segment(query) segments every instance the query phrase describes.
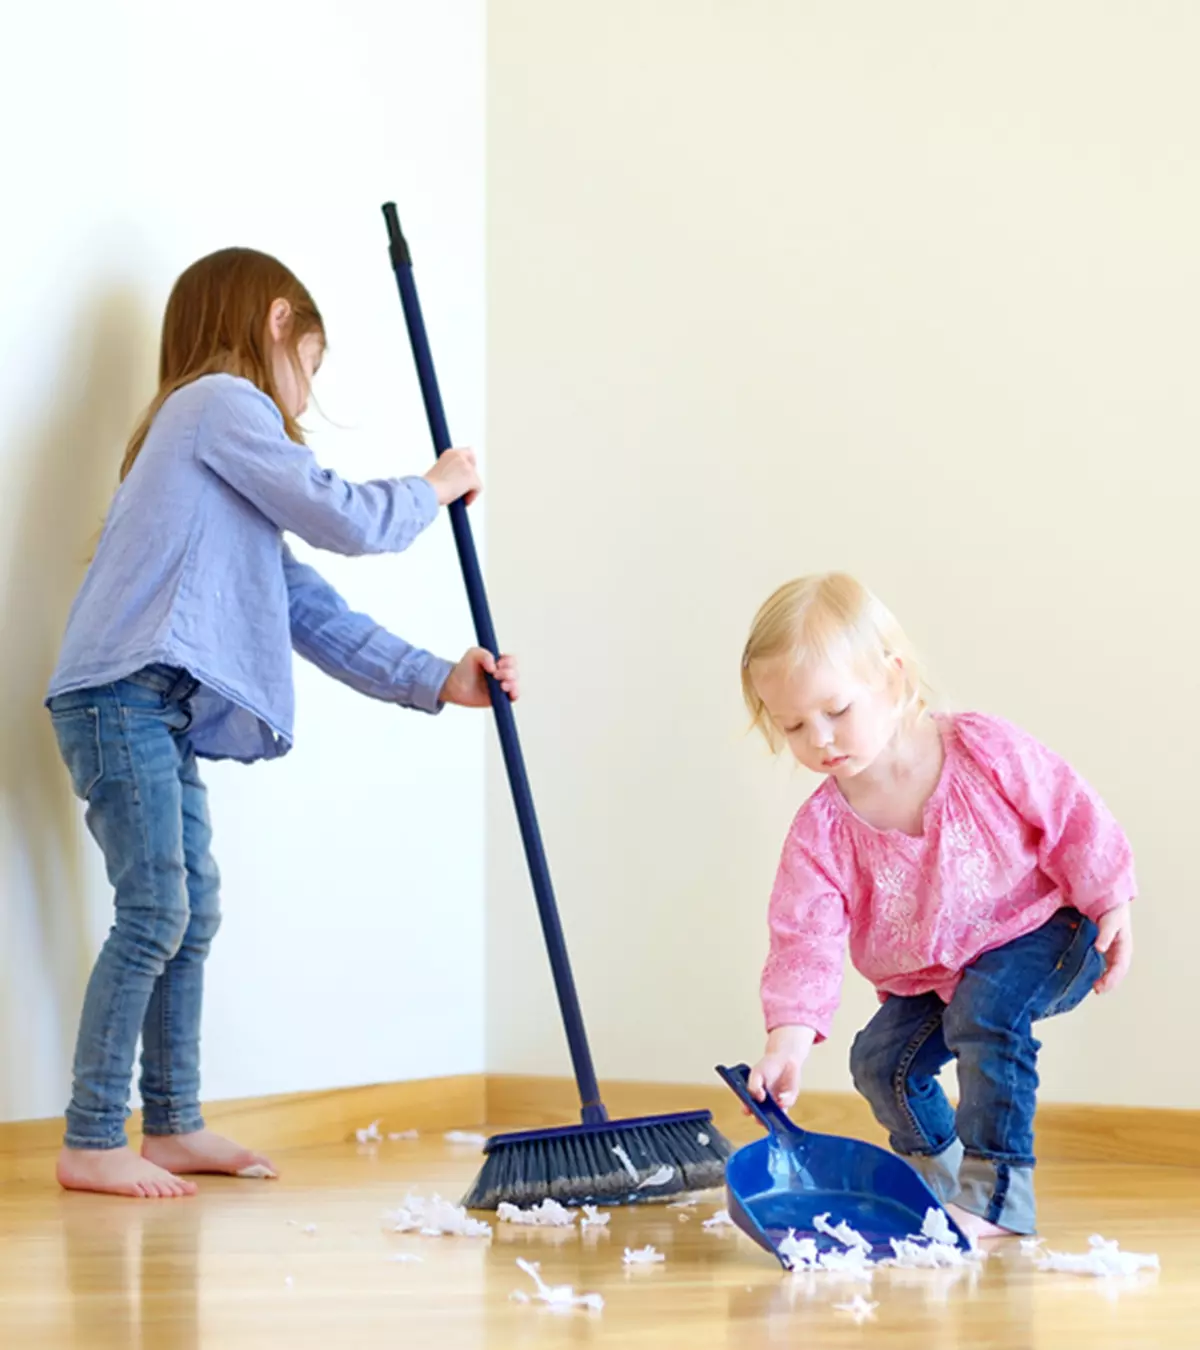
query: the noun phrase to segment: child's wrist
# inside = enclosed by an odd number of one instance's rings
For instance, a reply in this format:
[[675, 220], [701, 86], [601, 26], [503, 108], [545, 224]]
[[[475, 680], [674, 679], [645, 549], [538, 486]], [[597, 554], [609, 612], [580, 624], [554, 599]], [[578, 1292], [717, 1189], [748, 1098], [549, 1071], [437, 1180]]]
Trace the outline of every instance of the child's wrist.
[[797, 1049], [805, 1051], [811, 1048], [816, 1040], [816, 1029], [800, 1024], [788, 1024], [773, 1028], [768, 1035], [768, 1049]]

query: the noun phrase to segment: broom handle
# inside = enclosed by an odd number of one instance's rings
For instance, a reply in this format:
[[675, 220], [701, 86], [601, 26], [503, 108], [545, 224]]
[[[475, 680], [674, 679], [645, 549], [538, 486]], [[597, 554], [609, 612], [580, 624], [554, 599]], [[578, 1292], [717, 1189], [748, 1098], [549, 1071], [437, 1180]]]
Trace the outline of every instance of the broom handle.
[[[583, 1123], [599, 1123], [608, 1119], [600, 1095], [520, 743], [511, 701], [492, 677], [487, 678], [498, 733], [536, 900], [580, 1097]], [[388, 232], [391, 260], [399, 291], [434, 448], [437, 457], [452, 446], [413, 274], [411, 255], [401, 230], [394, 202], [382, 206]], [[453, 533], [479, 645], [499, 657], [499, 649], [466, 507], [460, 499], [449, 506]]]

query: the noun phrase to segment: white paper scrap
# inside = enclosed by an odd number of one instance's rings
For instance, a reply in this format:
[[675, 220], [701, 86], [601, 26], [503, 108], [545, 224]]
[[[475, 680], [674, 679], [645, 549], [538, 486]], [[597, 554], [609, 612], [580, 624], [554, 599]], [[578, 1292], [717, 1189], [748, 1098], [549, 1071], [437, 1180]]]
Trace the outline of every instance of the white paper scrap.
[[629, 1155], [623, 1147], [619, 1145], [614, 1145], [611, 1150], [621, 1163], [627, 1172], [636, 1183], [639, 1179], [639, 1174], [637, 1169]]
[[593, 1311], [601, 1311], [604, 1306], [604, 1298], [597, 1293], [576, 1295], [572, 1286], [548, 1286], [541, 1277], [539, 1264], [518, 1259], [516, 1265], [533, 1279], [537, 1287], [533, 1297], [548, 1304], [553, 1308], [564, 1311], [577, 1306], [586, 1308]]
[[237, 1177], [247, 1179], [276, 1179], [277, 1173], [265, 1164], [257, 1163], [248, 1166], [238, 1171]]
[[818, 1268], [824, 1271], [834, 1272], [869, 1281], [873, 1280], [874, 1268], [866, 1250], [860, 1247], [851, 1247], [844, 1250], [832, 1250], [821, 1252], [818, 1261]]
[[835, 1311], [849, 1313], [859, 1325], [868, 1320], [873, 1320], [875, 1311], [879, 1305], [875, 1302], [870, 1302], [860, 1295], [856, 1295], [850, 1302], [834, 1305]]
[[558, 1202], [547, 1197], [539, 1206], [524, 1210], [515, 1205], [505, 1202], [500, 1203], [497, 1209], [497, 1216], [500, 1221], [518, 1225], [544, 1227], [572, 1227], [574, 1223], [574, 1215]]
[[957, 1239], [950, 1226], [948, 1217], [943, 1210], [931, 1207], [927, 1211], [921, 1229], [921, 1235], [936, 1243], [952, 1246], [958, 1246]]
[[788, 1234], [779, 1244], [778, 1251], [787, 1263], [789, 1269], [794, 1271], [810, 1269], [816, 1265], [819, 1253], [815, 1240], [811, 1238], [796, 1239], [795, 1230], [790, 1230]]
[[382, 1136], [379, 1129], [381, 1121], [377, 1119], [366, 1127], [355, 1130], [357, 1140], [360, 1144], [364, 1144], [382, 1141]]
[[885, 1263], [901, 1268], [918, 1269], [933, 1269], [967, 1265], [975, 1259], [974, 1253], [965, 1253], [961, 1248], [938, 1242], [926, 1242], [916, 1238], [892, 1239], [890, 1244], [895, 1255]]
[[487, 1142], [487, 1136], [477, 1133], [454, 1130], [447, 1132], [443, 1136], [446, 1142], [459, 1145], [468, 1145], [482, 1148]]
[[675, 1176], [676, 1172], [675, 1167], [668, 1165], [662, 1165], [653, 1173], [638, 1183], [638, 1189], [663, 1186], [669, 1184]]
[[483, 1221], [471, 1218], [462, 1206], [454, 1205], [437, 1195], [429, 1199], [410, 1194], [399, 1209], [385, 1214], [385, 1222], [393, 1232], [416, 1232], [424, 1236], [439, 1236], [491, 1237], [491, 1226]]
[[868, 1253], [871, 1249], [871, 1244], [844, 1221], [834, 1225], [829, 1224], [830, 1214], [815, 1216], [813, 1223], [814, 1229], [821, 1234], [832, 1237], [847, 1248], [857, 1248]]
[[646, 1264], [653, 1264], [665, 1262], [665, 1255], [657, 1250], [650, 1244], [640, 1249], [633, 1250], [626, 1248], [624, 1252], [623, 1263], [627, 1266]]
[[727, 1210], [720, 1209], [709, 1218], [703, 1222], [704, 1229], [711, 1231], [736, 1227]]
[[581, 1228], [586, 1229], [594, 1227], [606, 1227], [610, 1223], [611, 1214], [600, 1212], [596, 1205], [583, 1205], [583, 1216], [581, 1220]]
[[1090, 1275], [1099, 1277], [1114, 1276], [1128, 1276], [1147, 1269], [1159, 1270], [1160, 1263], [1158, 1255], [1121, 1251], [1117, 1242], [1108, 1240], [1099, 1235], [1093, 1235], [1089, 1240], [1090, 1251], [1083, 1254], [1064, 1253], [1048, 1251], [1037, 1258], [1038, 1270]]

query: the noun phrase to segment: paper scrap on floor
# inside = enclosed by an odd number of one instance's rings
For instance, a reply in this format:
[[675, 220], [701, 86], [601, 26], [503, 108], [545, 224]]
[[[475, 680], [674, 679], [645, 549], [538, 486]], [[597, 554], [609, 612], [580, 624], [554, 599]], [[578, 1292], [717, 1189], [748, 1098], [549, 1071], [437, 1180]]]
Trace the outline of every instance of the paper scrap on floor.
[[735, 1227], [734, 1223], [726, 1209], [720, 1209], [710, 1218], [703, 1222], [704, 1229], [711, 1231], [723, 1229], [731, 1229]]
[[382, 1141], [382, 1136], [379, 1129], [382, 1120], [376, 1120], [366, 1127], [358, 1129], [355, 1132], [358, 1143], [363, 1144]]
[[657, 1250], [650, 1244], [642, 1248], [634, 1250], [626, 1248], [624, 1252], [623, 1262], [626, 1266], [665, 1263], [665, 1255]]
[[894, 1255], [883, 1264], [912, 1269], [933, 1269], [967, 1265], [977, 1259], [975, 1253], [964, 1252], [961, 1248], [938, 1242], [927, 1242], [912, 1238], [890, 1240]]
[[[598, 1293], [576, 1295], [572, 1286], [548, 1286], [540, 1275], [540, 1264], [518, 1259], [516, 1265], [534, 1280], [537, 1289], [532, 1297], [546, 1303], [555, 1309], [565, 1311], [575, 1307], [583, 1307], [593, 1311], [602, 1311], [605, 1299]], [[530, 1296], [518, 1290], [511, 1296], [520, 1302], [529, 1302]]]
[[1116, 1241], [1105, 1240], [1101, 1235], [1093, 1235], [1089, 1240], [1090, 1251], [1082, 1254], [1048, 1251], [1037, 1258], [1038, 1270], [1096, 1276], [1129, 1276], [1143, 1270], [1160, 1270], [1158, 1254], [1121, 1251]]
[[438, 1236], [491, 1237], [492, 1227], [484, 1221], [471, 1218], [462, 1206], [454, 1205], [435, 1194], [431, 1199], [409, 1194], [399, 1209], [385, 1213], [384, 1220], [393, 1232], [416, 1232], [424, 1236]]
[[583, 1216], [581, 1220], [581, 1229], [606, 1227], [610, 1222], [611, 1215], [600, 1211], [597, 1206], [585, 1204], [582, 1208]]
[[500, 1221], [517, 1225], [544, 1227], [572, 1227], [574, 1223], [574, 1215], [558, 1202], [547, 1197], [539, 1206], [524, 1210], [513, 1204], [505, 1202], [500, 1203], [497, 1209], [497, 1216]]
[[834, 1304], [835, 1311], [848, 1313], [853, 1316], [856, 1323], [860, 1325], [866, 1320], [873, 1320], [875, 1311], [879, 1306], [877, 1302], [870, 1302], [860, 1295], [856, 1295], [849, 1303]]
[[462, 1145], [469, 1145], [481, 1148], [487, 1143], [487, 1137], [479, 1133], [454, 1130], [445, 1133], [443, 1137], [447, 1143]]

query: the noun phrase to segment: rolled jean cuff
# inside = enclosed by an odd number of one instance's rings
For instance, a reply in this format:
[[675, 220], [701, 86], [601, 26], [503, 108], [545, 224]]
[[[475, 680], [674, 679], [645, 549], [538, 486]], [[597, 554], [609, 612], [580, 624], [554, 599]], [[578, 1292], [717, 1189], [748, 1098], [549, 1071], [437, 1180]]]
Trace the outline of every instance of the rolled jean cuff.
[[960, 1170], [964, 1155], [963, 1147], [960, 1141], [956, 1138], [939, 1153], [931, 1155], [907, 1154], [904, 1158], [923, 1179], [942, 1205], [956, 1199], [960, 1188]]
[[63, 1141], [68, 1150], [109, 1151], [125, 1147], [128, 1142], [124, 1127], [123, 1119], [118, 1123], [113, 1121], [111, 1116], [91, 1116], [87, 1113], [72, 1109], [66, 1114], [66, 1128]]
[[202, 1130], [206, 1127], [203, 1117], [198, 1108], [191, 1108], [180, 1111], [149, 1108], [143, 1105], [143, 1135], [149, 1137], [166, 1137], [194, 1133]]
[[1032, 1167], [1017, 1165], [967, 1154], [959, 1171], [960, 1191], [955, 1201], [961, 1208], [991, 1223], [1021, 1235], [1033, 1235], [1036, 1231], [1036, 1209]]

